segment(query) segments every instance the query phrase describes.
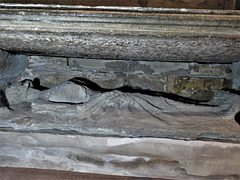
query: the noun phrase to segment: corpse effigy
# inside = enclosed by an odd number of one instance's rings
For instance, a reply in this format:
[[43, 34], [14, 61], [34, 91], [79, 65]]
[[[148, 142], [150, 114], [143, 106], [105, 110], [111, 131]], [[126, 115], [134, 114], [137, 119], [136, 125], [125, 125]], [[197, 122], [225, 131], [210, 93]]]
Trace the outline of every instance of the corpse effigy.
[[[28, 4], [13, 4], [18, 2], [6, 3], [1, 0], [0, 9], [0, 116], [1, 166], [53, 169], [132, 176], [138, 176], [174, 179], [220, 179], [227, 178], [238, 179], [240, 175], [240, 144], [240, 119], [239, 110], [240, 66], [239, 52], [240, 42], [240, 14], [238, 1], [229, 1], [225, 3], [216, 0], [211, 2], [207, 1], [176, 1], [180, 8], [174, 7], [169, 0], [167, 8], [160, 8], [149, 1], [145, 3], [138, 1], [123, 5], [117, 1], [112, 2], [111, 6], [93, 6], [83, 1], [77, 5], [69, 1], [63, 2], [64, 5]], [[208, 7], [216, 10], [199, 9]], [[183, 7], [188, 7], [196, 9], [183, 9]]]

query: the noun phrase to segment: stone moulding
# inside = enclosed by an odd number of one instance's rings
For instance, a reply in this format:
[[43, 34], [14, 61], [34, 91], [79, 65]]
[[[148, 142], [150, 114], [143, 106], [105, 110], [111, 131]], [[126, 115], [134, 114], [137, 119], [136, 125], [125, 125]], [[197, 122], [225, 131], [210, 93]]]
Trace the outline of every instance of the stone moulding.
[[229, 63], [239, 60], [240, 34], [240, 11], [198, 10], [176, 9], [112, 7], [90, 7], [80, 6], [34, 5], [0, 4], [0, 49], [28, 53], [34, 53], [44, 55], [49, 55], [71, 57], [108, 59], [164, 61], [185, 61], [206, 62]]

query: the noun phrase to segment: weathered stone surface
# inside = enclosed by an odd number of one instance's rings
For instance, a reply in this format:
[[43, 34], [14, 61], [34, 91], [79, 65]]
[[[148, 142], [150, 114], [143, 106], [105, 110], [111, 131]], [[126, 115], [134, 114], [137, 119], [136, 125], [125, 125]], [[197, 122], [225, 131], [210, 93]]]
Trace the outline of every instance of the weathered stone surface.
[[119, 175], [157, 178], [180, 179], [231, 179], [236, 180], [240, 178], [239, 160], [240, 144], [202, 141], [190, 141], [176, 140], [157, 138], [128, 138], [106, 137], [95, 137], [76, 135], [64, 135], [40, 133], [35, 133], [25, 134], [13, 132], [0, 132], [0, 152], [1, 166], [40, 168], [45, 169], [53, 169], [75, 171]]
[[11, 86], [6, 89], [6, 94], [8, 98], [9, 103], [11, 104], [26, 103], [30, 103], [37, 99], [40, 96], [41, 92], [41, 91], [31, 88], [31, 82], [27, 82], [21, 85], [21, 83], [17, 83]]
[[120, 87], [122, 87], [126, 85], [126, 74], [118, 73], [98, 73], [88, 72], [84, 72], [82, 73], [77, 73], [76, 72], [75, 77], [80, 77], [85, 78], [91, 81], [96, 83], [97, 84], [102, 88], [109, 89], [116, 89]]
[[[99, 92], [88, 101], [82, 104], [78, 104], [74, 105], [66, 103], [57, 103], [48, 101], [45, 96], [41, 96], [32, 103], [22, 98], [27, 97], [31, 97], [32, 91], [27, 91], [26, 94], [16, 93], [16, 98], [13, 98], [11, 106], [14, 110], [9, 114], [1, 114], [0, 123], [0, 127], [8, 128], [12, 128], [17, 130], [30, 131], [50, 129], [57, 129], [60, 131], [70, 131], [78, 133], [132, 137], [166, 137], [180, 139], [190, 139], [194, 140], [203, 138], [210, 139], [226, 140], [236, 142], [240, 142], [239, 129], [240, 127], [234, 118], [239, 109], [239, 96], [237, 95], [221, 91], [216, 94], [212, 100], [206, 103], [191, 103], [183, 102], [179, 99], [147, 95], [136, 93], [124, 93], [119, 91]], [[14, 91], [19, 91], [19, 88], [13, 88], [10, 91], [14, 97]], [[18, 103], [14, 100], [18, 98], [20, 99]], [[41, 91], [43, 93], [48, 91]]]
[[[231, 65], [217, 63], [231, 63], [239, 60], [239, 12], [229, 12], [230, 16], [218, 11], [190, 11], [183, 12], [175, 10], [168, 10], [152, 9], [150, 14], [147, 9], [137, 9], [137, 11], [129, 9], [117, 9], [122, 12], [122, 16], [113, 9], [91, 9], [84, 7], [77, 13], [77, 7], [72, 7], [75, 11], [63, 9], [67, 7], [50, 6], [46, 10], [43, 5], [44, 13], [32, 10], [25, 11], [22, 6], [17, 5], [15, 9], [11, 9], [11, 5], [2, 5], [1, 16], [3, 24], [0, 28], [0, 47], [11, 50], [24, 52], [37, 53], [45, 55], [65, 56], [70, 59], [42, 56], [29, 56], [29, 64], [25, 79], [39, 78], [42, 86], [51, 87], [70, 79], [77, 77], [86, 78], [96, 83], [102, 88], [113, 89], [128, 86], [139, 89], [171, 93], [198, 100], [210, 100], [217, 89], [232, 89], [231, 70]], [[66, 22], [64, 28], [59, 29], [62, 22]], [[235, 76], [234, 89], [237, 83], [236, 74]], [[68, 57], [82, 57], [83, 58], [70, 58]], [[75, 14], [70, 16], [69, 12]], [[210, 64], [200, 64], [206, 62]], [[201, 63], [192, 63], [194, 61]], [[185, 13], [189, 13], [187, 17]]]
[[149, 90], [153, 91], [162, 92], [167, 92], [166, 86], [168, 83], [168, 78], [165, 76], [160, 75], [156, 74], [157, 75], [147, 74], [139, 74], [135, 75], [131, 74], [127, 76], [129, 77], [128, 78], [127, 85], [128, 85], [134, 88], [139, 89]]
[[70, 70], [81, 71], [88, 72], [86, 71], [95, 72], [119, 73], [130, 74], [152, 74], [173, 75], [177, 75], [181, 76], [188, 75], [189, 73], [189, 63], [183, 63], [185, 62], [177, 63], [179, 62], [174, 63], [170, 62], [142, 61], [117, 60], [111, 60], [93, 59], [73, 58], [69, 58], [68, 63], [69, 61], [69, 66]]
[[213, 77], [211, 76], [222, 77], [231, 77], [232, 73], [232, 69], [231, 65], [227, 64], [206, 64], [190, 63], [189, 72], [190, 70], [190, 75], [195, 76], [206, 76]]
[[46, 56], [30, 56], [32, 55], [28, 56], [28, 64], [27, 69], [23, 77], [22, 76], [22, 80], [27, 79], [33, 80], [37, 77], [39, 79], [42, 86], [49, 87], [49, 88], [61, 83], [72, 78], [72, 77], [67, 74], [67, 58], [54, 57]]
[[[13, 96], [10, 100], [13, 111], [0, 109], [0, 152], [1, 166], [20, 167], [30, 167], [89, 172], [122, 175], [179, 179], [238, 179], [240, 175], [239, 147], [240, 137], [239, 133], [240, 127], [233, 117], [240, 111], [239, 95], [224, 91], [218, 91], [212, 100], [206, 103], [191, 104], [182, 102], [178, 99], [134, 93], [124, 93], [119, 91], [99, 92], [82, 104], [75, 104], [50, 102], [45, 95], [57, 92], [55, 87], [49, 90], [37, 91], [25, 85], [18, 84], [7, 89], [7, 93]], [[77, 89], [71, 82], [66, 89]], [[66, 82], [58, 87], [65, 89]], [[75, 93], [76, 99], [80, 97]], [[74, 99], [73, 92], [71, 99]], [[57, 96], [61, 99], [65, 97]]]
[[59, 84], [58, 86], [53, 87], [42, 94], [41, 97], [48, 101], [54, 102], [65, 103], [82, 103], [90, 100], [93, 95], [97, 93], [94, 93], [92, 90], [85, 86], [80, 86], [72, 82], [68, 82], [70, 81]]
[[175, 75], [184, 76], [188, 74], [189, 72], [189, 63], [183, 63], [185, 62], [180, 63], [176, 62], [177, 63], [167, 62], [158, 62], [140, 61], [131, 61], [129, 64], [129, 73], [132, 74], [152, 74], [171, 75]]
[[204, 64], [180, 62], [165, 62], [147, 61], [111, 60], [93, 59], [71, 58], [68, 59], [64, 58], [46, 57], [44, 56], [36, 57], [29, 56], [30, 60], [27, 72], [24, 78], [28, 79], [39, 78], [42, 85], [50, 88], [70, 79], [79, 77], [80, 78], [85, 78], [97, 84], [102, 88], [109, 89], [115, 89], [127, 86], [137, 89], [147, 90], [161, 92], [171, 93], [190, 98], [203, 101], [211, 99], [217, 89], [232, 89], [232, 66], [228, 64]]
[[[41, 5], [42, 11], [37, 11], [34, 9], [27, 9], [22, 5], [11, 9], [11, 5], [2, 5], [0, 11], [1, 26], [0, 29], [0, 48], [20, 52], [24, 52], [59, 56], [123, 60], [135, 60], [168, 61], [186, 61], [226, 63], [239, 61], [239, 54], [240, 40], [239, 25], [240, 19], [239, 12], [236, 11], [225, 13], [221, 11], [210, 11], [178, 10], [146, 9], [142, 8], [138, 9], [132, 9], [97, 8], [81, 7], [81, 9], [74, 8], [70, 11], [67, 7], [55, 6], [49, 7], [45, 9]], [[64, 22], [64, 27], [61, 23]]]
[[232, 74], [232, 68], [231, 64], [201, 64], [197, 63], [175, 62], [167, 62], [145, 61], [141, 61], [119, 60], [109, 60], [95, 59], [73, 58], [69, 58], [68, 62], [70, 70], [76, 71], [93, 72], [105, 72], [135, 74], [156, 74], [167, 75], [190, 76], [206, 76], [213, 77], [211, 76], [222, 77], [230, 77]]
[[5, 90], [7, 86], [14, 83], [22, 76], [26, 69], [27, 63], [27, 61], [26, 56], [22, 55], [18, 55], [10, 54], [8, 52], [0, 50], [0, 108], [3, 107], [8, 106], [9, 104], [7, 98], [5, 94]]
[[175, 94], [193, 99], [199, 100], [206, 101], [210, 100], [214, 95], [216, 91], [216, 90], [223, 89], [231, 89], [232, 85], [231, 80], [223, 79], [219, 78], [203, 77], [205, 78], [199, 77], [179, 77], [169, 76], [166, 84], [167, 92]]
[[[101, 7], [93, 8], [86, 7], [69, 9], [60, 6], [38, 7], [42, 10], [31, 9], [25, 10], [18, 5], [12, 10], [9, 5], [0, 5], [0, 18], [1, 22], [0, 33], [0, 48], [17, 51], [69, 57], [63, 58], [29, 56], [29, 64], [24, 79], [40, 80], [39, 85], [18, 84], [7, 88], [6, 92], [12, 109], [0, 108], [0, 158], [2, 166], [20, 166], [94, 172], [136, 176], [193, 179], [222, 179], [226, 178], [240, 179], [239, 151], [240, 129], [238, 116], [240, 109], [240, 96], [230, 88], [239, 89], [238, 63], [239, 59], [239, 12], [200, 11], [188, 10], [181, 12], [177, 10], [141, 9], [130, 10], [122, 8], [117, 11]], [[99, 84], [102, 91], [92, 90], [81, 83], [82, 77]], [[0, 62], [3, 66], [2, 71], [7, 74], [5, 62], [13, 62], [9, 69], [17, 65], [12, 59], [17, 57], [11, 55]], [[50, 87], [75, 77], [75, 79], [61, 84], [47, 90], [42, 85]], [[3, 102], [4, 91], [0, 89], [1, 103]], [[71, 57], [91, 58], [86, 61]], [[191, 99], [181, 98], [168, 93], [180, 95]], [[130, 86], [133, 88], [117, 89], [124, 86]], [[151, 91], [134, 91], [134, 89], [149, 90]], [[152, 91], [163, 92], [163, 96]], [[61, 26], [63, 21], [65, 26]], [[92, 58], [102, 58], [97, 60]]]
[[67, 58], [56, 57], [44, 56], [28, 56], [28, 69], [36, 70], [41, 71], [66, 71], [67, 69]]
[[[40, 72], [38, 71], [33, 74], [33, 75], [38, 78], [40, 79], [40, 84], [43, 86], [50, 88], [55, 86], [63, 82], [71, 79], [75, 77], [76, 76], [63, 71], [62, 72], [58, 71], [57, 72], [51, 71], [44, 71]], [[28, 80], [28, 77], [24, 77], [27, 78]], [[33, 77], [32, 75], [31, 77]]]
[[238, 90], [239, 92], [240, 88], [240, 70], [239, 72], [240, 66], [240, 62], [236, 62], [232, 64], [233, 73], [232, 77], [233, 75], [233, 89]]
[[21, 55], [9, 54], [8, 52], [0, 50], [0, 89], [5, 89], [7, 86], [8, 85], [15, 82], [22, 76], [26, 69], [27, 65], [27, 57], [23, 55]]
[[106, 72], [123, 73], [127, 73], [128, 69], [128, 62], [123, 60], [122, 61], [118, 60], [110, 60], [92, 59], [73, 58], [69, 58], [68, 63], [69, 61], [69, 66], [70, 70], [74, 70], [98, 72]]
[[137, 89], [141, 89], [153, 91], [160, 92], [170, 93], [189, 98], [202, 101], [207, 101], [211, 99], [214, 95], [216, 91], [216, 90], [225, 89], [231, 89], [232, 85], [232, 83], [231, 79], [217, 78], [211, 77], [205, 76], [207, 77], [199, 77], [169, 76], [165, 76], [154, 74], [148, 75], [150, 74], [141, 74], [133, 75], [129, 74], [128, 77], [127, 85]]

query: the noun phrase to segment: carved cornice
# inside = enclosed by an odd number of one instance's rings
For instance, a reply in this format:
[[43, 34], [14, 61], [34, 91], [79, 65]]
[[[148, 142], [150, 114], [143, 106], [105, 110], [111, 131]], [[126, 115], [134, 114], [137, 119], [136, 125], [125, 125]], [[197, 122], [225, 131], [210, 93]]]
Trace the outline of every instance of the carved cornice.
[[232, 11], [200, 10], [174, 9], [146, 8], [112, 7], [96, 7], [74, 6], [39, 5], [0, 4], [0, 49], [25, 53], [71, 57], [110, 59], [148, 60], [159, 61], [187, 61], [229, 63], [240, 60], [239, 56], [240, 40], [240, 11]]

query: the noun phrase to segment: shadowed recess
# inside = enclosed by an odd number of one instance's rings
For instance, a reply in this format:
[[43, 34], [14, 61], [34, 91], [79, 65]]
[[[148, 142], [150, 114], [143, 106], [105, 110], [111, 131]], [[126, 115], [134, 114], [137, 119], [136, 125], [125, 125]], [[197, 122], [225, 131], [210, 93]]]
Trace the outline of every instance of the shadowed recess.
[[240, 126], [240, 112], [238, 112], [235, 116], [235, 120]]
[[119, 88], [113, 89], [106, 89], [101, 87], [97, 84], [85, 78], [81, 78], [77, 77], [70, 80], [68, 80], [76, 84], [86, 86], [92, 90], [100, 92], [107, 92], [117, 90], [126, 93], [138, 93], [153, 96], [159, 96], [167, 98], [172, 100], [189, 104], [199, 105], [210, 106], [215, 106], [213, 105], [205, 104], [209, 101], [204, 101], [196, 100], [189, 98], [180, 96], [175, 94], [169, 93], [159, 92], [150, 90], [146, 90], [139, 88], [134, 88], [130, 86], [124, 86]]

